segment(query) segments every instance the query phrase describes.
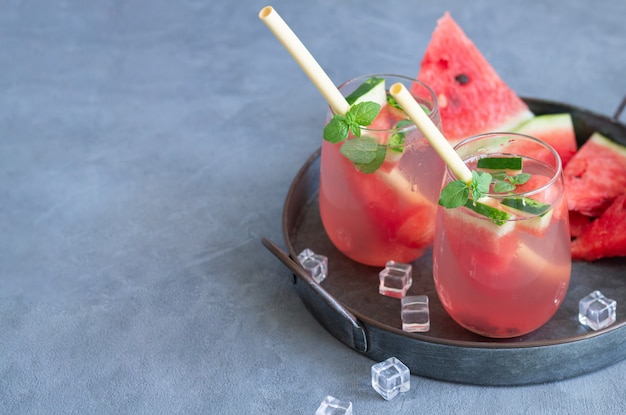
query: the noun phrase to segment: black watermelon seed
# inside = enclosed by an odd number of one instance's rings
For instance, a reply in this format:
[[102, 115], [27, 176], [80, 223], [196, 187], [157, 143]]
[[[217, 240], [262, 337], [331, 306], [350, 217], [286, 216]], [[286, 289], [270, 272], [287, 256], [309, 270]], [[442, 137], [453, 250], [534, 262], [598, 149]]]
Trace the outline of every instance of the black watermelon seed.
[[470, 79], [469, 78], [466, 74], [460, 74], [456, 76], [455, 79], [459, 84], [464, 85], [468, 83], [469, 83]]

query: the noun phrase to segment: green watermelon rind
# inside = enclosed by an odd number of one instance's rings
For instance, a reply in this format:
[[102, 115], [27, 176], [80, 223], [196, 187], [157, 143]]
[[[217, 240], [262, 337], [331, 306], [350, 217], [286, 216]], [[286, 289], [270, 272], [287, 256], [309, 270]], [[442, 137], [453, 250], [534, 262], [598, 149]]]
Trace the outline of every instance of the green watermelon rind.
[[602, 134], [598, 132], [594, 132], [590, 137], [588, 141], [592, 141], [597, 144], [603, 146], [609, 150], [616, 153], [621, 154], [626, 159], [626, 146], [620, 144], [614, 141]]
[[529, 134], [536, 131], [556, 130], [565, 129], [573, 129], [573, 121], [570, 113], [556, 113], [554, 114], [545, 114], [537, 115], [519, 125], [515, 130], [515, 132]]

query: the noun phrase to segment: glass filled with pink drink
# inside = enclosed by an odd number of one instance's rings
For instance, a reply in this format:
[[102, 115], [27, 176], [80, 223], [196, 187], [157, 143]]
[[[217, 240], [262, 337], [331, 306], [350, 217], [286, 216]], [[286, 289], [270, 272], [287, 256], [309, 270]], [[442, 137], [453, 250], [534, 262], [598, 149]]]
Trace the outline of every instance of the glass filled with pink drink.
[[[352, 107], [363, 101], [380, 104], [380, 111], [372, 123], [360, 129], [360, 137], [351, 130], [345, 140], [333, 143], [325, 139], [322, 144], [320, 174], [319, 205], [323, 226], [332, 243], [346, 256], [357, 262], [373, 266], [384, 266], [387, 261], [410, 262], [420, 257], [433, 242], [436, 207], [445, 165], [421, 133], [388, 93], [387, 89], [396, 82], [402, 82], [426, 111], [433, 122], [441, 129], [441, 122], [435, 94], [428, 86], [414, 79], [395, 75], [365, 75], [346, 82], [338, 87]], [[329, 108], [327, 124], [335, 114]]]
[[[459, 324], [469, 330], [484, 336], [495, 338], [508, 338], [523, 335], [539, 328], [553, 316], [565, 297], [570, 279], [571, 266], [569, 222], [560, 157], [552, 147], [533, 137], [506, 133], [490, 133], [466, 139], [454, 147], [476, 178], [486, 172], [490, 176], [483, 194], [477, 193], [478, 199], [470, 193], [467, 201], [457, 208], [438, 207], [433, 252], [433, 271], [436, 290], [445, 310]], [[444, 187], [457, 178], [448, 169], [444, 178]]]

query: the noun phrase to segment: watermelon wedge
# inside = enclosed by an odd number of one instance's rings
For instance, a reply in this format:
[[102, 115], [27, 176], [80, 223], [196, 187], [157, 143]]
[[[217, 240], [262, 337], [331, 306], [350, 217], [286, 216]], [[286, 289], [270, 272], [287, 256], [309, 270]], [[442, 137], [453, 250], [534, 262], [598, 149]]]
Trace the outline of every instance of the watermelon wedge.
[[456, 142], [464, 138], [489, 131], [509, 131], [534, 116], [528, 107], [518, 96], [501, 78], [469, 38], [447, 12], [439, 19], [423, 57], [417, 78], [431, 87], [438, 97], [443, 133], [451, 142]]
[[570, 234], [572, 238], [576, 238], [580, 236], [585, 228], [590, 224], [593, 218], [587, 216], [575, 211], [569, 211]]
[[569, 210], [576, 211], [584, 215], [594, 217], [600, 216], [615, 199], [626, 192], [626, 147], [618, 144], [596, 131], [572, 158], [564, 170], [564, 178]]
[[572, 259], [593, 261], [601, 258], [619, 256], [626, 256], [626, 192], [615, 199], [609, 207], [596, 219], [584, 228], [579, 237], [574, 240], [571, 245]]
[[571, 114], [567, 113], [562, 113], [558, 114], [546, 114], [536, 116], [527, 121], [513, 131], [538, 138], [551, 145], [559, 155], [564, 168], [577, 151], [577, 146], [576, 137]]

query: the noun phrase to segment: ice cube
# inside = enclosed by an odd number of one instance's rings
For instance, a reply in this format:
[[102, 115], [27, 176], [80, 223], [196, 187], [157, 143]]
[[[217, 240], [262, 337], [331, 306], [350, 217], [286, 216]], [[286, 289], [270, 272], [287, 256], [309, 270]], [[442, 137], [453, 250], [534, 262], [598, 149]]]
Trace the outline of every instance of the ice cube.
[[309, 248], [305, 248], [297, 257], [298, 260], [304, 269], [309, 272], [309, 273], [317, 283], [321, 283], [326, 277], [328, 272], [328, 258], [323, 255], [317, 254]]
[[428, 295], [417, 295], [415, 296], [406, 296], [401, 299], [401, 310], [402, 330], [409, 332], [425, 332], [430, 329], [429, 306]]
[[376, 364], [371, 367], [371, 375], [372, 387], [386, 400], [390, 400], [402, 392], [407, 392], [410, 388], [410, 370], [400, 360], [395, 357], [391, 357], [384, 361]]
[[412, 283], [412, 265], [393, 261], [388, 261], [384, 269], [379, 274], [379, 292], [380, 294], [396, 298], [401, 298], [405, 296]]
[[352, 403], [348, 401], [343, 401], [329, 395], [324, 398], [320, 405], [314, 415], [352, 415]]
[[587, 326], [593, 330], [599, 330], [609, 326], [616, 321], [616, 301], [605, 297], [600, 291], [596, 290], [591, 293], [579, 301], [579, 312], [578, 319], [581, 324]]

